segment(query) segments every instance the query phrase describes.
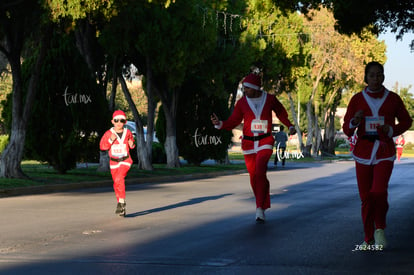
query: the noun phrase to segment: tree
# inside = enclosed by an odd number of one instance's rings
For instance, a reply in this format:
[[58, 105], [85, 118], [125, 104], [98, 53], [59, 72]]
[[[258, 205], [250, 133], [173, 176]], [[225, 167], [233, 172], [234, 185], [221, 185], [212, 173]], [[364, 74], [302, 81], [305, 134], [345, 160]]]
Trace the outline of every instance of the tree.
[[[398, 84], [397, 82], [393, 88], [393, 91], [399, 94], [403, 101], [408, 111], [411, 115], [413, 118], [414, 114], [414, 98], [413, 94], [408, 91], [411, 89], [411, 85], [410, 85], [407, 87], [399, 88]], [[412, 125], [410, 129], [411, 130], [413, 130], [414, 129], [414, 125]]]
[[198, 15], [196, 7], [197, 1], [176, 2], [166, 8], [157, 4], [148, 4], [142, 5], [132, 4], [127, 7], [131, 10], [135, 9], [139, 34], [135, 36], [136, 40], [134, 47], [144, 59], [143, 63], [136, 64], [138, 68], [143, 68], [145, 79], [151, 87], [151, 91], [161, 100], [166, 121], [166, 139], [164, 144], [167, 157], [167, 167], [179, 167], [178, 151], [176, 139], [176, 117], [180, 92], [180, 87], [188, 74], [196, 64], [200, 63], [205, 57], [207, 52], [211, 51], [215, 43], [213, 28], [203, 30], [203, 23]]
[[[25, 176], [21, 168], [21, 163], [26, 135], [26, 128], [31, 112], [40, 75], [40, 71], [47, 49], [47, 43], [51, 30], [46, 22], [41, 20], [43, 11], [37, 1], [24, 0], [16, 1], [5, 0], [0, 3], [0, 51], [6, 56], [11, 68], [13, 81], [12, 100], [12, 120], [9, 143], [0, 157], [0, 177], [17, 178], [24, 178]], [[36, 57], [28, 84], [25, 88], [22, 77], [21, 59], [24, 54], [24, 44], [29, 45], [26, 53]]]
[[[203, 31], [207, 28], [214, 28], [216, 33], [214, 50], [206, 53], [204, 61], [194, 66], [187, 76], [180, 89], [179, 108], [177, 112], [177, 143], [180, 154], [191, 163], [198, 164], [208, 158], [223, 162], [228, 161], [228, 148], [232, 135], [230, 131], [220, 131], [212, 127], [210, 117], [212, 113], [216, 113], [219, 117], [226, 119], [234, 107], [240, 81], [247, 73], [255, 58], [251, 44], [240, 40], [241, 33], [246, 29], [241, 26], [243, 18], [239, 15], [245, 11], [244, 3], [232, 1], [217, 1], [211, 5], [219, 10], [205, 7], [202, 16], [205, 20]], [[214, 20], [207, 19], [214, 18]]]
[[[33, 109], [32, 117], [28, 124], [27, 136], [25, 148], [26, 155], [34, 159], [48, 162], [58, 173], [64, 173], [68, 170], [76, 167], [76, 161], [98, 160], [90, 156], [96, 155], [99, 147], [99, 140], [97, 133], [102, 132], [108, 127], [110, 114], [107, 110], [107, 106], [105, 98], [101, 96], [99, 85], [91, 74], [84, 60], [78, 51], [75, 45], [74, 33], [66, 34], [55, 28], [54, 33], [49, 42], [51, 50], [46, 55], [40, 75], [40, 80]], [[23, 65], [31, 71], [31, 60], [27, 59]]]
[[[311, 87], [307, 96], [306, 111], [308, 120], [306, 145], [304, 154], [309, 155], [318, 156], [319, 152], [330, 155], [334, 155], [335, 141], [335, 117], [336, 109], [340, 102], [343, 90], [347, 89], [349, 90], [360, 89], [362, 82], [364, 64], [374, 59], [380, 62], [385, 61], [385, 45], [377, 40], [376, 36], [368, 31], [366, 31], [359, 36], [353, 35], [349, 36], [340, 34], [334, 29], [334, 19], [331, 13], [326, 9], [322, 8], [319, 10], [314, 10], [309, 13], [310, 20], [304, 19], [307, 26], [312, 48], [307, 59], [309, 68], [308, 79], [302, 80]], [[324, 130], [324, 135], [322, 138], [322, 130]]]
[[283, 13], [271, 0], [265, 1], [260, 1], [250, 0], [249, 6], [245, 21], [246, 29], [241, 38], [247, 43], [251, 43], [252, 47], [256, 51], [252, 51], [257, 65], [263, 72], [263, 87], [269, 92], [278, 96], [282, 96], [285, 92], [288, 96], [291, 108], [291, 117], [295, 124], [298, 135], [300, 146], [302, 143], [302, 139], [301, 130], [294, 105], [294, 100], [299, 101], [298, 84], [298, 80], [305, 76], [306, 66], [306, 57], [309, 50], [308, 38], [304, 30], [304, 25], [302, 17], [295, 12], [287, 12]]
[[[70, 0], [63, 3], [60, 1], [48, 1], [47, 4], [51, 11], [55, 21], [68, 24], [75, 34], [78, 48], [88, 65], [91, 71], [102, 89], [102, 96], [106, 97], [107, 82], [112, 80], [112, 86], [108, 104], [109, 110], [114, 112], [115, 104], [115, 100], [118, 83], [120, 83], [123, 92], [134, 117], [137, 127], [137, 132], [136, 139], [137, 145], [138, 167], [147, 170], [152, 170], [151, 159], [151, 154], [153, 115], [155, 111], [155, 105], [153, 100], [149, 100], [148, 109], [149, 107], [148, 126], [151, 138], [147, 138], [147, 142], [144, 141], [142, 119], [132, 99], [124, 78], [125, 68], [129, 67], [131, 63], [131, 59], [136, 61], [137, 57], [132, 52], [133, 46], [132, 45], [140, 26], [136, 24], [137, 14], [134, 14], [136, 7], [141, 7], [146, 3], [112, 0], [103, 2], [94, 0], [86, 2], [75, 0]], [[106, 152], [100, 151], [100, 165], [98, 169], [102, 171], [109, 169], [109, 158]], [[163, 6], [168, 7], [170, 1], [166, 1]]]
[[[319, 8], [321, 4], [332, 10], [337, 23], [336, 28], [342, 33], [349, 34], [356, 33], [358, 34], [362, 32], [368, 27], [377, 34], [389, 28], [398, 35], [395, 37], [400, 40], [405, 33], [414, 31], [413, 19], [414, 15], [414, 2], [411, 0], [371, 0], [367, 1], [351, 0], [298, 0], [294, 1], [288, 0], [277, 1], [273, 1], [285, 9], [294, 10], [299, 10], [306, 14], [311, 10]], [[414, 41], [412, 41], [411, 48], [414, 49]]]
[[[219, 113], [223, 118], [229, 115], [228, 97], [229, 93], [224, 90], [223, 79], [218, 77], [211, 81], [209, 72], [204, 75], [197, 70], [188, 77], [181, 87], [179, 105], [180, 107], [177, 112], [177, 144], [181, 156], [190, 163], [198, 165], [205, 160], [210, 159], [214, 159], [218, 161], [225, 161], [227, 154], [227, 150], [231, 141], [232, 135], [230, 131], [221, 132], [212, 127], [210, 117], [212, 113]], [[204, 69], [210, 67], [214, 68], [221, 63], [214, 63], [212, 57], [207, 60], [207, 64], [201, 64], [200, 69]], [[221, 57], [219, 50], [216, 51], [217, 55]], [[237, 90], [237, 85], [233, 85], [233, 89]]]

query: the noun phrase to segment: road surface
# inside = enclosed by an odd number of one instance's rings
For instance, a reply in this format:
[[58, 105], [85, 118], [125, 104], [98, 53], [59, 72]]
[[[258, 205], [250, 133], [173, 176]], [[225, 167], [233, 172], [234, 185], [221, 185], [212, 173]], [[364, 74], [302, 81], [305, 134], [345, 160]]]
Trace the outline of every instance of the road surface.
[[357, 192], [353, 161], [345, 161], [330, 163], [287, 163], [285, 168], [271, 169], [268, 174], [271, 184], [272, 207], [266, 213], [267, 220], [265, 224], [255, 224], [255, 204], [248, 181], [248, 174], [233, 175], [206, 179], [157, 184], [146, 183], [127, 186], [127, 215], [124, 219], [115, 215], [115, 201], [113, 191], [109, 188], [86, 189], [52, 194], [0, 198], [1, 219], [0, 232], [0, 274], [414, 274], [414, 187], [413, 182], [414, 160], [403, 159], [400, 163], [396, 163], [389, 190], [390, 207], [386, 232], [389, 248], [383, 251], [359, 251], [355, 249], [363, 240], [359, 198]]

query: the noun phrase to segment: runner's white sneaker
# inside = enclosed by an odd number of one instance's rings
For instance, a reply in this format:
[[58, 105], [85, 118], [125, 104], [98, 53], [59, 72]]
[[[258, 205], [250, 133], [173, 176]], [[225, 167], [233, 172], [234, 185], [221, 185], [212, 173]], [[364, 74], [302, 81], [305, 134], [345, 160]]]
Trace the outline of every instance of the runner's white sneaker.
[[263, 209], [259, 207], [259, 208], [256, 209], [256, 221], [259, 222], [264, 222], [265, 220], [265, 216], [264, 211]]
[[375, 245], [377, 246], [381, 246], [381, 249], [385, 248], [387, 246], [387, 242], [385, 237], [385, 233], [383, 229], [376, 229], [374, 233]]

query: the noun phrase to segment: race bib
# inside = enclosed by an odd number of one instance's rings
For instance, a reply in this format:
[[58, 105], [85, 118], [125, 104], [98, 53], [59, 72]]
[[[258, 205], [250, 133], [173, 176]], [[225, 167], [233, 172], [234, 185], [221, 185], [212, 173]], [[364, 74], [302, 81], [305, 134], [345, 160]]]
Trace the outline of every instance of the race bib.
[[377, 131], [377, 127], [380, 126], [384, 125], [384, 117], [382, 116], [378, 116], [380, 117], [366, 117], [365, 120], [365, 131], [367, 135], [378, 135]]
[[126, 144], [115, 144], [111, 146], [111, 152], [112, 156], [117, 157], [122, 157], [127, 156]]
[[251, 124], [251, 129], [252, 133], [267, 133], [268, 122], [269, 121], [265, 120], [254, 119]]

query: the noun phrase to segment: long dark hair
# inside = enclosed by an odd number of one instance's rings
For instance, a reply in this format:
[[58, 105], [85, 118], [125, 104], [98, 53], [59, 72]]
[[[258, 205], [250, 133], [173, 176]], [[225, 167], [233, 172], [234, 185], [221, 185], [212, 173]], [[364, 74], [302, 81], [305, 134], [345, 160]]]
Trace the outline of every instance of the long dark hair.
[[367, 74], [369, 70], [373, 67], [379, 67], [383, 75], [384, 73], [384, 68], [382, 64], [376, 61], [372, 61], [368, 63], [367, 63], [365, 67], [364, 82], [368, 83], [367, 82]]

